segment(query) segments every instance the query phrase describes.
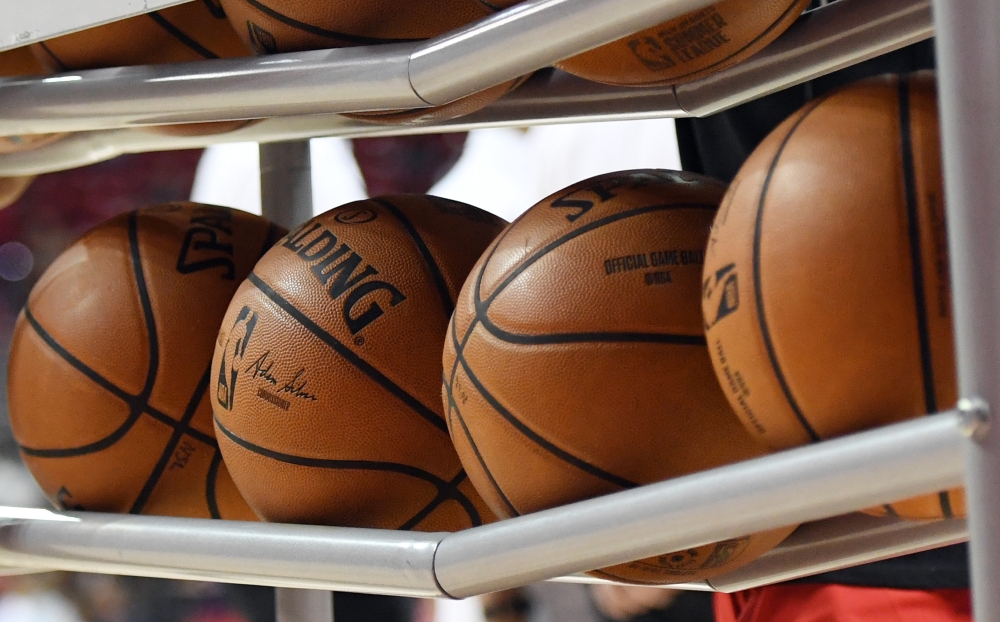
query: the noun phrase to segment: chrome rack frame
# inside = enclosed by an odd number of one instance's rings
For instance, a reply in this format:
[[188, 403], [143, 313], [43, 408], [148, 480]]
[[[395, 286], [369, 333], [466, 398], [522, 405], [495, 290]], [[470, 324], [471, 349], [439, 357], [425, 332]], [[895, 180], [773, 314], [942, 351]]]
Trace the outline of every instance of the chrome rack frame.
[[[711, 4], [713, 0], [533, 0], [426, 43], [324, 51], [176, 65], [84, 71], [44, 78], [0, 80], [0, 133], [85, 132], [37, 151], [0, 156], [0, 175], [30, 174], [74, 166], [125, 152], [192, 147], [227, 140], [281, 141], [327, 135], [360, 136], [569, 121], [707, 115], [936, 34], [960, 401], [959, 409], [453, 534], [437, 534], [0, 508], [0, 564], [12, 572], [56, 569], [251, 583], [289, 588], [336, 589], [404, 595], [462, 597], [546, 579], [595, 581], [577, 574], [590, 569], [789, 524], [805, 523], [779, 547], [742, 569], [684, 588], [733, 591], [971, 539], [975, 616], [979, 622], [1000, 622], [1000, 433], [990, 427], [990, 403], [1000, 402], [1000, 209], [1000, 176], [994, 172], [1000, 147], [1000, 5], [994, 0], [844, 0], [808, 14], [769, 48], [743, 64], [697, 82], [675, 88], [626, 90], [587, 84], [557, 73], [542, 74], [516, 93], [471, 117], [428, 128], [384, 128], [348, 121], [335, 113], [437, 105], [525, 74], [644, 27]], [[968, 495], [969, 521], [903, 522], [850, 513], [860, 509], [964, 484]], [[136, 126], [264, 117], [270, 119], [228, 135], [195, 138], [157, 137]], [[289, 611], [329, 619], [320, 599], [285, 596]], [[303, 186], [293, 167], [275, 167], [276, 174]]]
[[[23, 569], [84, 571], [404, 595], [462, 598], [807, 521], [815, 521], [963, 484], [962, 443], [982, 429], [982, 421], [969, 414], [958, 411], [934, 415], [667, 481], [450, 534], [106, 514], [10, 510], [0, 528], [0, 565]], [[964, 522], [906, 523], [854, 516], [807, 527], [790, 541], [754, 563], [699, 587], [727, 591], [961, 541], [965, 536]]]

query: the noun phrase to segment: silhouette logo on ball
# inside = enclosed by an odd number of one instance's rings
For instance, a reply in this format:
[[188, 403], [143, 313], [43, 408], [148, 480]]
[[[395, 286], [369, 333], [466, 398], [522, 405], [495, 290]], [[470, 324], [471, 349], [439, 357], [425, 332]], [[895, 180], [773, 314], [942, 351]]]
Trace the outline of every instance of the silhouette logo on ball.
[[227, 410], [232, 410], [238, 376], [239, 363], [243, 360], [248, 345], [258, 321], [258, 316], [249, 306], [244, 306], [233, 325], [225, 344], [217, 382], [216, 398], [219, 405]]

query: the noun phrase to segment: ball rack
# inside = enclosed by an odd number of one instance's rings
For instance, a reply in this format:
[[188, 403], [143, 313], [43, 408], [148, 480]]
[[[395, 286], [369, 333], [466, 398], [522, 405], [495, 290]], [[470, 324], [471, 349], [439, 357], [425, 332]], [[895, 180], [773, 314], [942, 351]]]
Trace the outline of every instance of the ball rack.
[[[572, 121], [702, 115], [721, 110], [932, 36], [936, 40], [960, 401], [954, 410], [452, 534], [428, 533], [0, 508], [0, 564], [9, 572], [64, 570], [259, 584], [278, 587], [279, 622], [321, 622], [333, 619], [327, 590], [460, 598], [546, 579], [587, 581], [581, 571], [791, 524], [803, 525], [775, 550], [739, 570], [683, 588], [732, 591], [970, 540], [975, 616], [979, 622], [1000, 622], [1000, 430], [991, 429], [989, 403], [1000, 403], [1000, 174], [1000, 4], [990, 0], [842, 0], [805, 15], [788, 33], [748, 62], [693, 84], [675, 88], [627, 90], [587, 84], [556, 72], [543, 73], [509, 97], [470, 118], [428, 128], [383, 128], [348, 122], [335, 113], [440, 104], [544, 67], [555, 61], [712, 3], [708, 0], [533, 0], [425, 43], [323, 51], [164, 66], [83, 71], [49, 77], [0, 80], [0, 134], [73, 131], [82, 133], [36, 151], [0, 156], [0, 175], [30, 174], [77, 166], [128, 152], [195, 147], [228, 140], [260, 140], [264, 213], [280, 223], [294, 224], [310, 213], [307, 137], [379, 135]], [[970, 519], [912, 523], [860, 515], [856, 510], [961, 485], [966, 486]], [[182, 139], [152, 135], [135, 126], [265, 117], [269, 120], [228, 135]]]

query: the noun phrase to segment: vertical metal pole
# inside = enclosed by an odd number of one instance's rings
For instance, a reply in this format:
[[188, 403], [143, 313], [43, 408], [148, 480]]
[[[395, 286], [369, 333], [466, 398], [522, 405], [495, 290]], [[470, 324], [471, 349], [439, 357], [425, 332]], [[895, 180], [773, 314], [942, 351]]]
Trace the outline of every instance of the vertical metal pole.
[[276, 588], [275, 596], [276, 614], [276, 622], [333, 622], [333, 593], [326, 591], [289, 588]]
[[[261, 144], [259, 148], [260, 162], [262, 215], [271, 221], [290, 229], [311, 218], [313, 213], [310, 146], [309, 140], [293, 142]], [[287, 588], [276, 588], [275, 593], [276, 622], [333, 622], [333, 593], [328, 591]]]
[[[960, 396], [966, 399], [959, 406], [972, 417], [988, 417], [988, 405], [1000, 409], [1000, 86], [1000, 3], [996, 0], [934, 0], [940, 105], [956, 342]], [[996, 425], [968, 442], [966, 471], [974, 613], [977, 622], [1000, 622], [1000, 425]]]
[[259, 144], [262, 212], [269, 220], [290, 229], [310, 219], [313, 214], [310, 147], [308, 139], [303, 141]]

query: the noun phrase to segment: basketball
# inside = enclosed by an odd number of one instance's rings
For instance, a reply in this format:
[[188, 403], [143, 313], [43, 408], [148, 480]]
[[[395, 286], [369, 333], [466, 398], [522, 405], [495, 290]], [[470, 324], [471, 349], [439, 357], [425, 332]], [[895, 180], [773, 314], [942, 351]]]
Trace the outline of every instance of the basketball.
[[811, 0], [724, 0], [711, 6], [644, 30], [557, 63], [558, 68], [583, 78], [608, 84], [628, 86], [646, 86], [678, 84], [704, 77], [751, 57], [787, 30], [809, 4]]
[[[708, 177], [662, 170], [638, 170], [603, 175], [575, 184], [535, 205], [504, 232], [479, 261], [462, 289], [445, 343], [443, 397], [452, 438], [471, 480], [495, 513], [502, 517], [516, 516], [764, 455], [765, 450], [745, 431], [729, 407], [715, 379], [705, 343], [699, 306], [704, 249], [712, 220], [726, 186]], [[791, 527], [599, 570], [598, 577], [643, 584], [660, 584], [709, 578], [749, 562], [786, 538]]]
[[263, 257], [237, 292], [222, 323], [213, 365], [213, 402], [220, 445], [237, 486], [260, 517], [268, 521], [430, 531], [455, 531], [494, 520], [465, 474], [449, 438], [439, 396], [442, 371], [440, 353], [455, 298], [474, 262], [507, 223], [472, 206], [430, 196], [397, 195], [346, 204], [312, 219], [288, 235]]
[[[360, 0], [311, 2], [307, 0], [220, 0], [233, 26], [247, 45], [260, 54], [419, 41], [439, 35], [492, 14], [496, 8], [481, 0], [420, 0], [404, 2], [397, 0]], [[519, 86], [525, 77], [498, 85], [445, 105], [422, 109], [375, 112], [358, 112], [345, 115], [350, 118], [385, 125], [420, 125], [454, 119], [481, 109]]]
[[39, 62], [51, 71], [55, 72], [135, 65], [173, 63], [244, 56], [250, 53], [229, 24], [218, 0], [196, 0], [33, 44], [31, 48]]
[[61, 509], [253, 520], [253, 513], [242, 499], [222, 461], [212, 426], [210, 396], [210, 366], [213, 346], [223, 315], [235, 289], [265, 250], [284, 232], [259, 217], [222, 207], [177, 203], [120, 215], [91, 230], [55, 260], [34, 287], [18, 319], [13, 337], [8, 374], [8, 395], [11, 427], [25, 463], [50, 501]]
[[[903, 77], [881, 77], [856, 84], [811, 103], [780, 125], [756, 150], [737, 175], [714, 224], [706, 262], [703, 307], [714, 367], [732, 405], [749, 431], [772, 448], [793, 447], [954, 407], [957, 395], [935, 85], [931, 75], [917, 74]], [[966, 505], [959, 490], [891, 505], [881, 511], [911, 518], [963, 517]]]
[[[22, 47], [0, 53], [0, 77], [11, 77], [47, 74], [46, 69], [36, 60], [28, 47]], [[43, 146], [56, 141], [67, 135], [63, 133], [51, 133], [49, 134], [16, 135], [0, 136], [0, 154], [19, 152]], [[8, 190], [13, 186], [8, 182], [5, 186]]]
[[[37, 43], [30, 46], [39, 62], [52, 72], [136, 65], [174, 63], [245, 56], [251, 53], [232, 29], [218, 0], [196, 0], [178, 5]], [[167, 135], [192, 136], [224, 133], [245, 127], [253, 121], [246, 120], [150, 126], [143, 129]]]

